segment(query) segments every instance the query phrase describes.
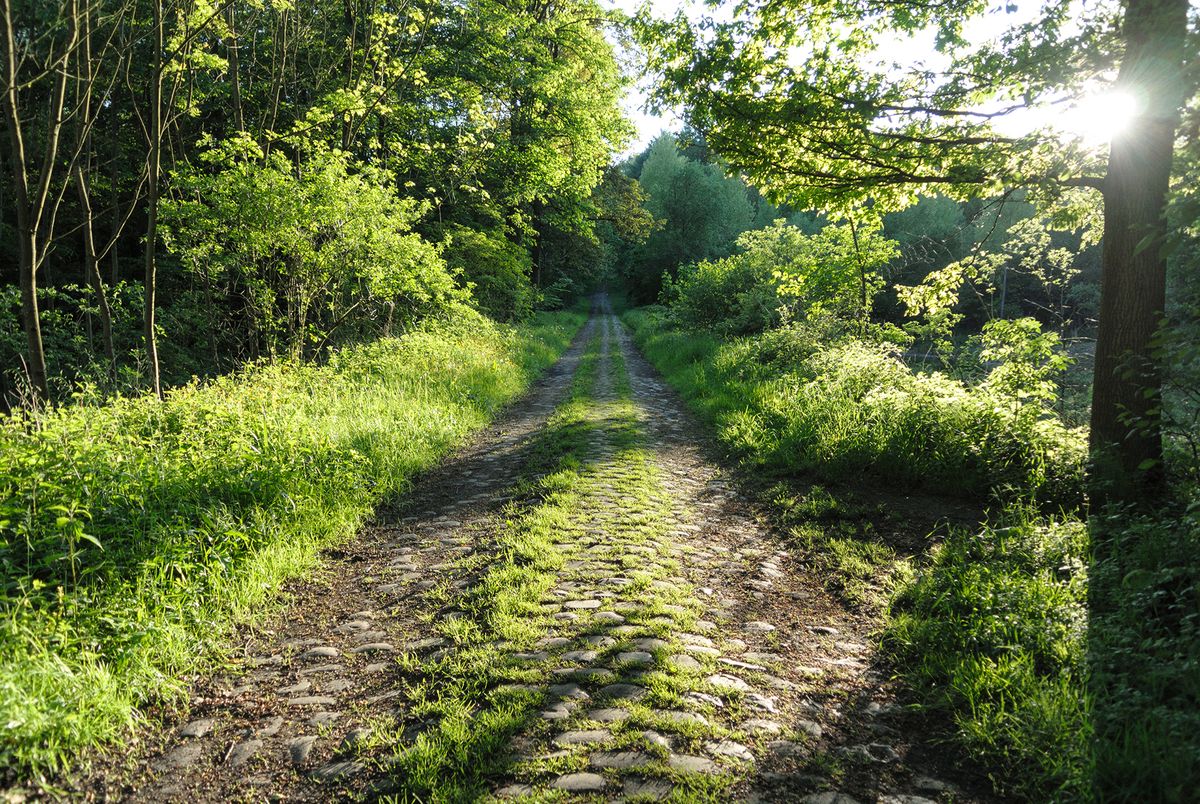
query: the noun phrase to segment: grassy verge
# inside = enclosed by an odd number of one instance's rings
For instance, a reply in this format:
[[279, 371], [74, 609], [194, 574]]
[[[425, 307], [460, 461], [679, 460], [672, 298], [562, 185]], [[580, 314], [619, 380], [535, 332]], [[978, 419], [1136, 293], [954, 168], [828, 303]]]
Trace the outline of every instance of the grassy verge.
[[941, 379], [922, 379], [898, 362], [860, 348], [798, 343], [783, 333], [733, 340], [663, 328], [655, 315], [635, 310], [624, 315], [644, 353], [746, 466], [779, 477], [764, 493], [782, 525], [845, 601], [877, 613], [884, 622], [884, 644], [906, 682], [924, 705], [943, 712], [954, 725], [956, 742], [989, 769], [999, 791], [1039, 800], [1077, 800], [1088, 792], [1088, 712], [1085, 691], [1087, 640], [1087, 531], [1076, 518], [1049, 519], [1020, 505], [990, 526], [950, 528], [939, 540], [905, 530], [904, 513], [891, 511], [883, 498], [873, 499], [869, 483], [853, 493], [837, 482], [858, 475], [965, 496], [983, 498], [1002, 485], [1044, 501], [1077, 497], [1082, 446], [1077, 434], [1051, 422], [1024, 422], [1000, 416], [969, 422], [985, 399]]
[[751, 337], [723, 339], [711, 334], [666, 328], [659, 313], [642, 309], [623, 315], [640, 349], [714, 428], [720, 441], [740, 458], [767, 470], [789, 475], [803, 473], [834, 482], [870, 475], [895, 487], [980, 498], [1002, 489], [1020, 496], [1033, 496], [1052, 505], [1074, 506], [1080, 501], [1085, 444], [1084, 434], [981, 386], [971, 387], [939, 373], [915, 373], [896, 356], [894, 348], [846, 338], [822, 343], [820, 331], [800, 326]]
[[563, 351], [584, 318], [576, 313], [546, 315], [516, 329], [496, 326], [463, 310], [456, 324], [431, 324], [411, 334], [339, 353], [327, 366], [270, 366], [172, 392], [164, 402], [143, 398], [61, 407], [32, 422], [0, 421], [0, 767], [3, 773], [27, 775], [61, 767], [84, 748], [114, 740], [136, 720], [139, 707], [181, 693], [182, 677], [217, 659], [234, 625], [259, 618], [284, 581], [314, 567], [320, 548], [350, 535], [379, 502], [404, 491], [413, 477], [493, 416]]

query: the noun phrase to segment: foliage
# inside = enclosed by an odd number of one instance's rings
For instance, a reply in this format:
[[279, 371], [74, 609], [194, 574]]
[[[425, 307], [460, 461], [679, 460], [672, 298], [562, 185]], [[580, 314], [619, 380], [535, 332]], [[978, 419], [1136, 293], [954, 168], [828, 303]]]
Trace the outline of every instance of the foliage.
[[884, 639], [885, 648], [900, 665], [906, 679], [928, 705], [948, 713], [969, 752], [995, 769], [992, 777], [1001, 791], [1028, 800], [1080, 801], [1088, 797], [1090, 715], [1085, 693], [1087, 630], [1087, 527], [1076, 519], [1043, 519], [1017, 508], [981, 530], [954, 528], [933, 552], [929, 565], [895, 597]]
[[112, 741], [128, 729], [149, 701], [177, 701], [187, 676], [217, 660], [234, 625], [264, 616], [284, 580], [311, 569], [322, 547], [350, 536], [377, 503], [405, 491], [411, 479], [522, 391], [533, 376], [557, 358], [583, 319], [577, 314], [546, 315], [519, 329], [502, 328], [460, 307], [449, 324], [428, 324], [401, 337], [335, 353], [325, 367], [281, 363], [170, 391], [165, 401], [139, 396], [102, 403], [81, 395], [74, 406], [54, 408], [35, 418], [6, 418], [0, 424], [0, 718], [6, 725], [0, 745], [0, 765], [8, 774], [61, 766], [84, 748]]
[[1088, 651], [1093, 697], [1093, 720], [1096, 733], [1094, 767], [1096, 788], [1113, 800], [1139, 801], [1147, 790], [1161, 791], [1160, 801], [1185, 801], [1194, 796], [1194, 782], [1200, 771], [1200, 570], [1200, 502], [1193, 491], [1191, 498], [1181, 498], [1150, 514], [1116, 506], [1093, 515], [1091, 527], [1098, 535], [1091, 572], [1091, 610]]
[[940, 372], [916, 372], [899, 359], [895, 345], [845, 336], [842, 329], [822, 321], [802, 322], [754, 337], [723, 340], [709, 334], [678, 331], [664, 326], [663, 314], [644, 310], [625, 314], [637, 342], [650, 359], [706, 419], [713, 423], [722, 442], [746, 460], [769, 470], [836, 480], [868, 474], [898, 484], [972, 496], [1004, 491], [1074, 508], [1080, 503], [1085, 446], [1082, 432], [1067, 428], [1047, 413], [1041, 398], [1014, 383], [1031, 372], [1028, 353], [1018, 349], [1006, 356], [1026, 365], [1000, 373], [1012, 382], [969, 386]]
[[636, 300], [651, 301], [658, 295], [660, 278], [666, 272], [673, 275], [679, 266], [701, 260], [725, 256], [733, 250], [736, 237], [753, 225], [754, 212], [744, 183], [728, 175], [720, 165], [693, 160], [683, 154], [675, 137], [664, 133], [651, 143], [635, 177], [646, 195], [645, 207], [661, 224], [642, 245], [631, 250], [626, 268], [626, 283]]
[[790, 319], [830, 317], [865, 324], [871, 301], [884, 284], [878, 269], [897, 254], [893, 243], [880, 236], [877, 229], [863, 229], [852, 223], [828, 225], [810, 235], [780, 219], [767, 228], [745, 232], [735, 241], [740, 253], [717, 261], [705, 261], [681, 268], [677, 281], [664, 280], [663, 300], [669, 302], [675, 319], [693, 328], [708, 328], [727, 333], [758, 332]]
[[481, 310], [501, 321], [521, 320], [532, 313], [535, 292], [530, 282], [531, 262], [527, 250], [507, 239], [499, 230], [481, 231], [462, 226], [454, 226], [448, 230], [444, 258], [459, 281], [464, 283]]
[[201, 154], [200, 166], [179, 171], [174, 178], [180, 199], [162, 204], [164, 243], [221, 302], [246, 309], [245, 320], [226, 323], [231, 330], [246, 330], [252, 354], [303, 356], [325, 347], [353, 313], [360, 329], [370, 320], [382, 327], [396, 314], [403, 323], [438, 310], [453, 299], [453, 282], [436, 250], [411, 230], [427, 206], [398, 198], [379, 171], [351, 165], [343, 152], [318, 151], [296, 165], [279, 150], [266, 154], [252, 142], [242, 138], [213, 146]]

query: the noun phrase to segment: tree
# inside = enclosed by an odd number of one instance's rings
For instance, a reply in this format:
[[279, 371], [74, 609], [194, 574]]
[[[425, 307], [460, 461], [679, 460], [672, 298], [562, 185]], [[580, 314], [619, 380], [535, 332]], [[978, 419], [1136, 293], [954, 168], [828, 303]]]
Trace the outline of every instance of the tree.
[[[844, 209], [870, 199], [883, 211], [904, 207], [921, 190], [960, 199], [992, 196], [1023, 186], [1041, 203], [1062, 199], [1067, 188], [1088, 187], [1102, 192], [1105, 213], [1102, 294], [1092, 412], [1093, 491], [1096, 499], [1135, 499], [1160, 493], [1163, 480], [1159, 412], [1160, 368], [1154, 359], [1153, 338], [1164, 308], [1164, 210], [1180, 108], [1196, 87], [1185, 84], [1185, 40], [1189, 24], [1187, 0], [1134, 0], [1092, 8], [1084, 16], [1069, 2], [1047, 2], [1036, 17], [1011, 29], [993, 43], [975, 47], [964, 35], [965, 25], [988, 10], [986, 3], [889, 2], [882, 0], [752, 2], [733, 22], [692, 25], [681, 15], [668, 24], [644, 20], [641, 31], [653, 64], [664, 76], [657, 96], [662, 102], [686, 106], [690, 123], [703, 133], [709, 145], [775, 199], [798, 204]], [[998, 132], [995, 122], [1033, 104], [1061, 104], [1109, 82], [1141, 101], [1127, 132], [1113, 139], [1108, 158], [1045, 129], [1015, 138]], [[870, 59], [879, 38], [931, 34], [945, 69], [918, 64], [881, 69]]]
[[[6, 121], [9, 144], [9, 164], [12, 172], [18, 246], [18, 269], [21, 292], [22, 319], [27, 341], [27, 368], [33, 392], [44, 400], [48, 395], [47, 371], [38, 300], [38, 276], [54, 234], [61, 194], [54, 192], [62, 171], [59, 159], [67, 107], [68, 83], [80, 49], [80, 12], [77, 0], [59, 5], [54, 16], [42, 17], [39, 13], [51, 7], [15, 8], [16, 0], [0, 0], [0, 33], [4, 43], [2, 107]], [[34, 110], [39, 102], [48, 105], [45, 118], [36, 117]]]

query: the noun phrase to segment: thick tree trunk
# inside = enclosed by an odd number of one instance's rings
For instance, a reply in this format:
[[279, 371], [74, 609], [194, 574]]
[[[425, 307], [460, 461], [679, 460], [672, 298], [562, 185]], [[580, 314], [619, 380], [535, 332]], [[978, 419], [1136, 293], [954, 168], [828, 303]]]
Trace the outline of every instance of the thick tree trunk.
[[1105, 218], [1100, 307], [1091, 419], [1092, 497], [1095, 504], [1111, 501], [1144, 502], [1159, 496], [1164, 486], [1160, 406], [1161, 373], [1153, 346], [1165, 305], [1165, 209], [1182, 93], [1182, 71], [1188, 0], [1128, 0], [1124, 28], [1126, 51], [1116, 85], [1136, 98], [1142, 107], [1126, 133], [1113, 137], [1104, 189]]

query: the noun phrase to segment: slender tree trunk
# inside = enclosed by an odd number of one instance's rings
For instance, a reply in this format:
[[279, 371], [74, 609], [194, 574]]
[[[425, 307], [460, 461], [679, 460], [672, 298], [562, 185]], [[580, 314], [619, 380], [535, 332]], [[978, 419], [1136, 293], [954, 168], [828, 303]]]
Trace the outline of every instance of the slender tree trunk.
[[235, 24], [235, 4], [230, 2], [226, 10], [226, 21], [229, 32], [226, 48], [227, 50], [228, 66], [231, 83], [231, 102], [233, 109], [233, 122], [237, 131], [245, 131], [239, 73], [239, 66], [238, 39]]
[[90, 200], [90, 189], [82, 165], [77, 165], [75, 172], [76, 187], [84, 217], [83, 228], [85, 273], [94, 295], [101, 323], [103, 348], [108, 364], [109, 379], [112, 379], [115, 362], [111, 309], [109, 305], [100, 269], [94, 234], [94, 216]]
[[1142, 108], [1127, 132], [1113, 138], [1104, 186], [1104, 231], [1100, 306], [1091, 419], [1092, 499], [1099, 504], [1109, 501], [1147, 502], [1164, 491], [1160, 403], [1161, 373], [1153, 346], [1165, 305], [1166, 262], [1163, 247], [1166, 232], [1165, 207], [1182, 95], [1182, 76], [1188, 0], [1128, 0], [1124, 24], [1126, 51], [1116, 85], [1136, 97]]
[[66, 91], [71, 59], [78, 45], [78, 3], [72, 0], [66, 9], [68, 33], [61, 52], [52, 52], [49, 61], [54, 77], [50, 93], [43, 154], [36, 188], [30, 185], [30, 167], [21, 115], [19, 61], [17, 52], [20, 44], [13, 18], [12, 0], [0, 0], [0, 15], [5, 48], [3, 70], [4, 90], [0, 105], [3, 109], [9, 137], [15, 200], [17, 209], [18, 265], [23, 327], [25, 331], [27, 348], [27, 368], [34, 393], [43, 400], [48, 397], [47, 373], [37, 294], [37, 274], [41, 261], [40, 242], [43, 236], [42, 225], [47, 209], [58, 202], [50, 199], [64, 118]]
[[155, 49], [150, 103], [149, 146], [147, 173], [148, 205], [144, 260], [144, 335], [149, 377], [154, 393], [161, 398], [162, 394], [156, 333], [157, 229], [163, 122], [162, 113], [164, 67], [163, 60], [164, 38], [162, 6], [160, 0], [152, 0]]

